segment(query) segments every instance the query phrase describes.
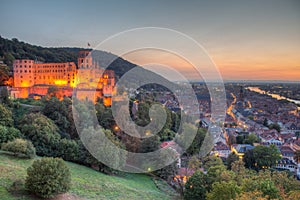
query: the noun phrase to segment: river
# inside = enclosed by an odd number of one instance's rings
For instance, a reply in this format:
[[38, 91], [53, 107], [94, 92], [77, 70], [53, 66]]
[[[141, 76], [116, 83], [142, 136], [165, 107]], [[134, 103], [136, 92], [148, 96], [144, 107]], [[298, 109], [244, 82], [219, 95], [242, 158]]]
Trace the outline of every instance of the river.
[[291, 102], [297, 104], [298, 108], [299, 111], [300, 109], [300, 100], [296, 100], [285, 97], [277, 94], [273, 94], [265, 91], [261, 89], [258, 87], [249, 87], [245, 88], [248, 89], [248, 90], [256, 92], [261, 94], [265, 94], [271, 96], [271, 97], [276, 99], [279, 100], [286, 100]]

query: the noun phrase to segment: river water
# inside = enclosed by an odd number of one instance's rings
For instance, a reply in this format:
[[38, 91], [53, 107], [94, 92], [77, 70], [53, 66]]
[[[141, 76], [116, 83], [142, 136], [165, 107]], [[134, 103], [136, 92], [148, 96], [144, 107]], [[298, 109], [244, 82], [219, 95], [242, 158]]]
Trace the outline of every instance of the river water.
[[265, 91], [266, 90], [263, 90], [258, 87], [249, 87], [245, 88], [248, 89], [248, 90], [256, 92], [261, 94], [265, 94], [271, 96], [271, 97], [276, 99], [279, 100], [286, 100], [296, 104], [298, 104], [298, 110], [300, 110], [300, 100], [296, 100], [285, 97], [277, 94], [273, 94]]

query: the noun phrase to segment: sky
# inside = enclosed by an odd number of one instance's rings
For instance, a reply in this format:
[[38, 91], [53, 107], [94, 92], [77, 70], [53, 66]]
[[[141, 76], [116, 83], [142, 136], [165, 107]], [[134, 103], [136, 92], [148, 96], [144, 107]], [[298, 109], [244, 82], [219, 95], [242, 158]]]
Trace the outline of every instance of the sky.
[[[176, 0], [118, 0], [101, 0], [97, 1], [85, 0], [76, 0], [72, 1], [62, 0], [43, 1], [39, 0], [0, 0], [0, 36], [7, 38], [17, 38], [22, 41], [37, 45], [51, 47], [86, 47], [89, 42], [93, 48], [107, 38], [117, 33], [131, 29], [143, 27], [161, 27], [176, 30], [192, 38], [201, 45], [215, 64], [224, 80], [281, 80], [300, 81], [300, 0], [235, 0], [219, 1], [213, 0], [209, 1], [193, 0], [188, 1]], [[190, 72], [190, 65], [158, 51], [154, 52], [128, 53], [124, 58], [141, 65], [151, 62], [151, 58], [155, 58], [155, 62], [159, 62]], [[193, 73], [190, 73], [190, 78], [193, 79]], [[162, 41], [166, 39], [162, 34]], [[113, 54], [114, 49], [110, 49]]]

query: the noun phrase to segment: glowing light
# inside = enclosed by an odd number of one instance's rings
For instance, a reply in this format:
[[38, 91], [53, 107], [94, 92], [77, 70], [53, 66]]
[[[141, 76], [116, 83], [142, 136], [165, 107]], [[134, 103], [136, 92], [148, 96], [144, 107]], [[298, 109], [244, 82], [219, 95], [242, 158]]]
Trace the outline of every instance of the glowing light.
[[54, 81], [55, 85], [66, 85], [67, 83], [67, 81], [65, 80], [56, 80]]
[[147, 136], [151, 135], [151, 131], [150, 130], [146, 130], [145, 133], [146, 137]]

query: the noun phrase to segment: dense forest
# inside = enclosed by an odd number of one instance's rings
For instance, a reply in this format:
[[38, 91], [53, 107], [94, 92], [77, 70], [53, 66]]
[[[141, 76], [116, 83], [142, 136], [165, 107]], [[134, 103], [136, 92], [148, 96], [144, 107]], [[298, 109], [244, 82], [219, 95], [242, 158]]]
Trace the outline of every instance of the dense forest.
[[[14, 59], [30, 59], [39, 61], [44, 62], [73, 62], [77, 63], [78, 52], [81, 50], [85, 50], [84, 48], [70, 47], [54, 47], [48, 48], [29, 44], [18, 40], [19, 39], [14, 38], [10, 40], [4, 38], [0, 36], [0, 60], [1, 60], [10, 67], [11, 72]], [[109, 65], [108, 69], [114, 70], [117, 76], [119, 77], [129, 70], [137, 66], [111, 53], [97, 50], [93, 52], [93, 53], [96, 58], [100, 62], [100, 66], [105, 66]]]

